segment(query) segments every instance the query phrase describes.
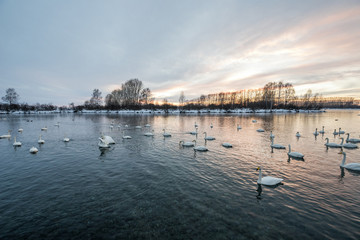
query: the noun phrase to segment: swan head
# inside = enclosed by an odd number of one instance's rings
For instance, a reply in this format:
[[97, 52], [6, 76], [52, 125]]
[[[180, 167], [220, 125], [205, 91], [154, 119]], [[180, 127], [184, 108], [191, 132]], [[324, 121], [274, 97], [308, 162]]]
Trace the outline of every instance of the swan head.
[[262, 170], [261, 169], [261, 167], [257, 167], [256, 171]]
[[196, 140], [191, 141], [195, 143], [196, 143]]

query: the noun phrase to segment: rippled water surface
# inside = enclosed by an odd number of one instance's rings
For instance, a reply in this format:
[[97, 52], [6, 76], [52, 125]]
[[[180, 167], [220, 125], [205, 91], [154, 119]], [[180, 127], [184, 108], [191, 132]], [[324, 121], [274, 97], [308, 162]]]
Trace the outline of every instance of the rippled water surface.
[[[0, 122], [0, 136], [12, 129], [12, 139], [0, 139], [0, 239], [70, 239], [87, 238], [202, 239], [360, 239], [360, 176], [357, 172], [341, 171], [339, 165], [343, 156], [338, 154], [339, 149], [326, 149], [324, 145], [326, 136], [333, 142], [340, 142], [339, 138], [331, 133], [340, 127], [351, 134], [351, 138], [360, 138], [360, 120], [359, 111], [329, 111], [325, 113], [271, 114], [257, 115], [209, 115], [165, 116], [143, 115], [2, 115]], [[258, 166], [262, 166], [263, 174], [284, 178], [283, 184], [275, 188], [264, 187], [257, 189]], [[113, 137], [116, 142], [109, 150], [101, 152], [97, 145], [100, 132]], [[208, 152], [194, 152], [193, 148], [179, 148], [179, 140], [190, 141], [197, 139], [197, 145], [206, 145]], [[296, 151], [305, 154], [305, 161], [294, 160], [287, 157], [288, 144]], [[360, 162], [360, 149], [346, 150], [348, 162]], [[275, 142], [285, 145], [287, 149], [270, 151], [270, 130], [275, 134]], [[312, 132], [324, 126], [326, 133], [315, 138]], [[204, 132], [215, 137], [214, 141], [204, 141]], [[195, 122], [199, 125], [197, 137], [186, 132], [194, 131]], [[23, 147], [13, 148], [14, 135]], [[29, 149], [35, 145], [40, 151], [36, 154], [30, 154]], [[161, 131], [165, 128], [173, 137], [164, 138]], [[143, 133], [154, 129], [154, 137], [145, 137]], [[46, 144], [39, 146], [37, 141], [41, 133]], [[220, 145], [224, 142], [233, 143], [233, 148], [225, 148]], [[122, 140], [123, 129], [132, 139]], [[67, 144], [61, 140], [66, 136], [72, 139]], [[294, 136], [298, 130], [303, 135], [298, 139]], [[263, 128], [266, 132], [258, 133], [257, 128]], [[47, 125], [48, 131], [39, 130]], [[242, 129], [237, 130], [236, 125], [241, 124]], [[135, 125], [141, 125], [143, 129], [136, 129]], [[16, 131], [23, 127], [22, 134]], [[113, 121], [115, 127], [109, 128]], [[54, 126], [59, 121], [60, 127]], [[147, 129], [144, 124], [151, 124]]]

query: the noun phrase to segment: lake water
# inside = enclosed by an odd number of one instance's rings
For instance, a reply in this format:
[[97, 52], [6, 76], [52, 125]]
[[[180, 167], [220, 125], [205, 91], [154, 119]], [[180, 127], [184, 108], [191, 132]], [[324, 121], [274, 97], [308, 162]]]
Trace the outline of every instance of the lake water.
[[[146, 239], [360, 239], [360, 175], [346, 170], [342, 172], [339, 166], [342, 159], [338, 149], [326, 149], [324, 145], [326, 136], [333, 142], [340, 142], [339, 138], [331, 133], [340, 127], [351, 134], [351, 138], [360, 138], [360, 120], [359, 111], [334, 111], [322, 113], [218, 115], [165, 116], [143, 115], [82, 115], [70, 114], [38, 115], [2, 115], [0, 122], [0, 135], [5, 134], [10, 128], [23, 147], [13, 148], [13, 140], [0, 139], [0, 239], [85, 239], [141, 238]], [[263, 174], [284, 178], [283, 185], [273, 188], [263, 186], [261, 193], [257, 184], [259, 165], [263, 170]], [[100, 132], [113, 137], [116, 142], [108, 151], [101, 152], [97, 145]], [[179, 148], [179, 140], [190, 141], [196, 139], [198, 145], [206, 145], [208, 152], [194, 152], [193, 148]], [[288, 144], [296, 151], [305, 154], [305, 161], [287, 159]], [[360, 149], [346, 150], [348, 162], [360, 162]], [[285, 145], [287, 149], [271, 151], [269, 134], [272, 130], [275, 136], [275, 142]], [[326, 133], [315, 138], [312, 132], [324, 126]], [[186, 133], [194, 130], [195, 121], [199, 126], [198, 137]], [[125, 124], [129, 125], [124, 134], [132, 136], [129, 140], [122, 140], [122, 132]], [[215, 137], [215, 141], [204, 141], [203, 131]], [[164, 138], [161, 133], [164, 128], [173, 135], [169, 138]], [[33, 146], [40, 148], [38, 154], [30, 154], [29, 149]], [[154, 129], [154, 137], [142, 136], [148, 130]], [[41, 133], [46, 144], [39, 146], [37, 141]], [[234, 148], [225, 148], [220, 145], [224, 142], [232, 143]], [[62, 141], [65, 135], [71, 139], [67, 144]], [[303, 135], [298, 139], [294, 136], [298, 130]], [[257, 128], [264, 128], [264, 133], [256, 132]], [[142, 125], [143, 129], [135, 129], [135, 125]], [[39, 130], [45, 126], [49, 127], [47, 131]], [[151, 124], [151, 128], [145, 128], [144, 124]], [[114, 129], [108, 127], [114, 121]], [[22, 134], [16, 131], [23, 127]], [[237, 131], [237, 124], [243, 128]], [[54, 126], [59, 121], [60, 127]]]

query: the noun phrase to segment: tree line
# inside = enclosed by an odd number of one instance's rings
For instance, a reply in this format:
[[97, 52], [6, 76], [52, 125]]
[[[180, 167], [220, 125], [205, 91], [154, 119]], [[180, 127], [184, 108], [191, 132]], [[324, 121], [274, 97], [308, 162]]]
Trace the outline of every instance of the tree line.
[[94, 89], [90, 98], [84, 102], [84, 104], [75, 106], [75, 104], [70, 102], [68, 106], [62, 106], [58, 107], [52, 104], [40, 104], [30, 105], [26, 103], [19, 103], [19, 97], [14, 88], [7, 88], [5, 96], [1, 98], [6, 103], [0, 103], [0, 111], [8, 111], [19, 110], [26, 111], [50, 111], [58, 109], [63, 110], [71, 109], [76, 111], [80, 111], [84, 109], [94, 110], [149, 109], [164, 109], [165, 111], [178, 108], [187, 110], [194, 109], [208, 108], [213, 109], [217, 108], [224, 109], [246, 108], [255, 109], [309, 109], [332, 108], [359, 108], [359, 101], [351, 97], [324, 97], [318, 93], [313, 94], [310, 88], [304, 95], [296, 96], [294, 87], [291, 83], [275, 82], [268, 82], [263, 88], [255, 89], [246, 89], [233, 92], [222, 92], [214, 94], [202, 95], [198, 98], [190, 100], [185, 100], [185, 93], [182, 91], [179, 98], [179, 104], [171, 104], [165, 99], [162, 100], [162, 104], [156, 104], [154, 98], [150, 89], [144, 87], [143, 83], [138, 79], [131, 79], [120, 85], [119, 89], [114, 89], [111, 93], [107, 94], [104, 101], [100, 89]]

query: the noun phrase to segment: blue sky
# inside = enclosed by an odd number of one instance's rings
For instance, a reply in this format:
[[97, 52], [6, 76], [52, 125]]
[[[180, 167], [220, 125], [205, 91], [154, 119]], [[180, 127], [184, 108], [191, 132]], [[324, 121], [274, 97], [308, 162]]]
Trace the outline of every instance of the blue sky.
[[0, 0], [0, 95], [4, 96], [7, 88], [12, 87], [20, 94], [20, 102], [66, 105], [71, 102], [79, 104], [90, 98], [93, 88], [100, 88], [104, 97], [127, 80], [137, 78], [150, 88], [158, 100], [165, 98], [176, 103], [182, 90], [188, 100], [204, 94], [262, 87], [269, 81], [291, 82], [295, 87], [297, 94], [303, 94], [309, 89], [327, 96], [345, 96], [360, 97], [360, 1], [229, 1], [167, 1], [163, 0], [133, 1], [31, 0]]

